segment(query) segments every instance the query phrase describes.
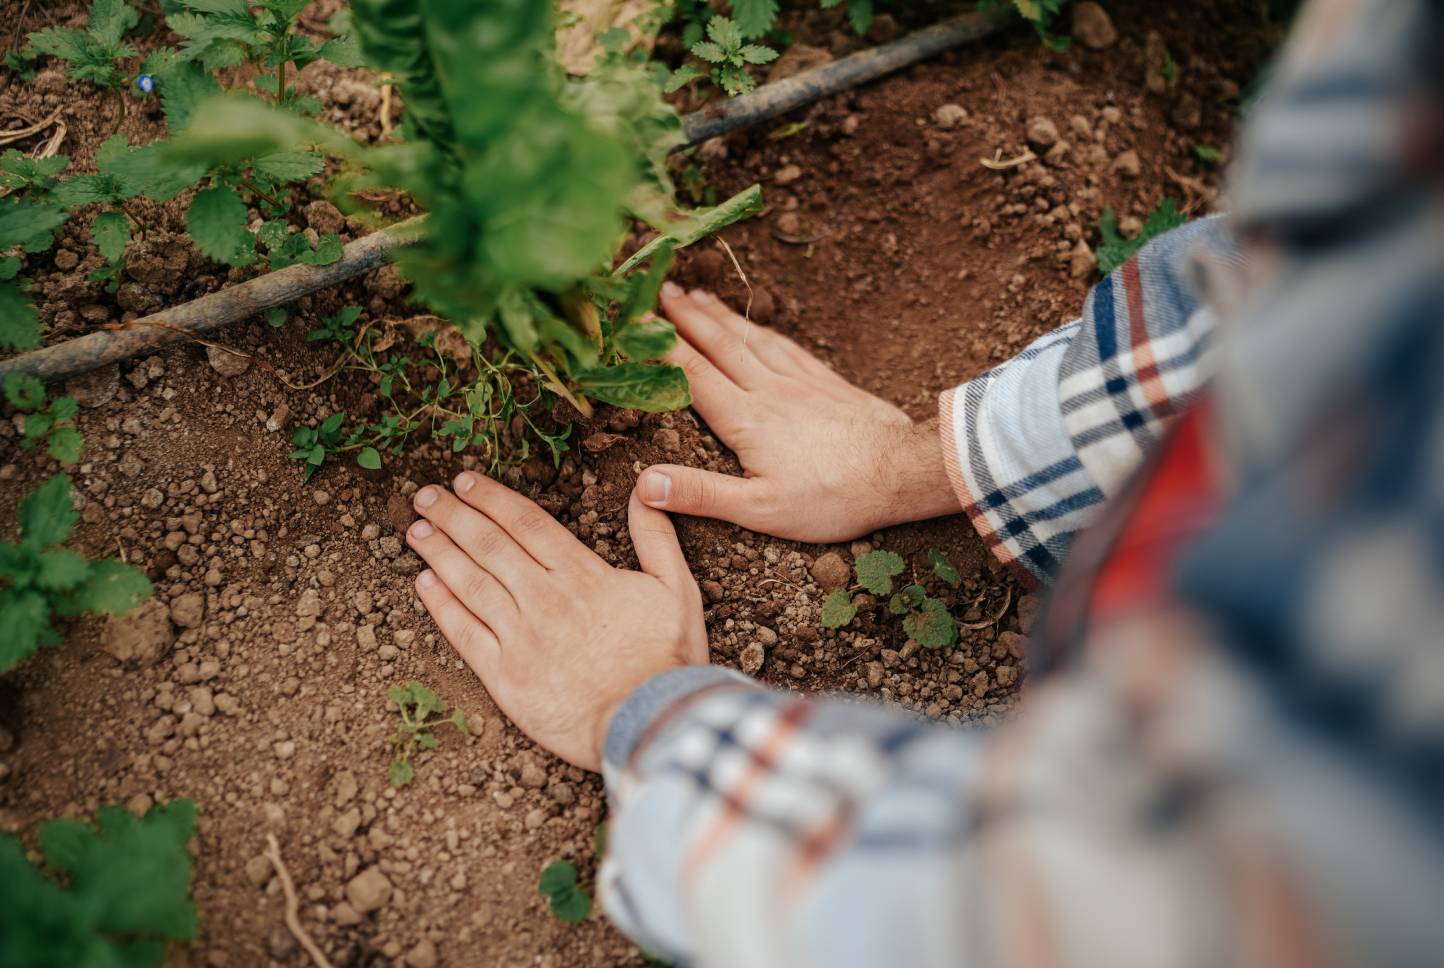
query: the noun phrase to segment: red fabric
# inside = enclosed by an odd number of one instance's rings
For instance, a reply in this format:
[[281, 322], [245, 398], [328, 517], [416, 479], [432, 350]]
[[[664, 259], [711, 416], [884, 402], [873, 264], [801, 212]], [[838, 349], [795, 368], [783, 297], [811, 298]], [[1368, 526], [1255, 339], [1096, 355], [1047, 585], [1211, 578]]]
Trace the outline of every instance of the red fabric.
[[1188, 539], [1211, 524], [1218, 512], [1221, 496], [1217, 478], [1211, 467], [1206, 442], [1208, 406], [1205, 400], [1187, 409], [1165, 440], [1161, 454], [1129, 518], [1096, 577], [1090, 600], [1092, 620], [1104, 620], [1112, 614], [1162, 600], [1176, 555]]

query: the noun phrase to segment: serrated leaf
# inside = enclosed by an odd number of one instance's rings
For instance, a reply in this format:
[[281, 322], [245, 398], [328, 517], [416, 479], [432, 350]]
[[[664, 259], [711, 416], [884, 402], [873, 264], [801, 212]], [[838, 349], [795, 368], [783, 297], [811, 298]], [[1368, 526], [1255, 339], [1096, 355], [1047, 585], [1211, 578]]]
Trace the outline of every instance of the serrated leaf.
[[123, 0], [95, 0], [90, 8], [89, 21], [86, 29], [99, 45], [112, 48], [119, 45], [125, 33], [139, 23], [139, 12], [130, 6]]
[[957, 641], [958, 633], [957, 625], [941, 600], [934, 598], [926, 598], [918, 611], [907, 616], [903, 621], [904, 632], [922, 647], [932, 649], [941, 648], [953, 645]]
[[740, 49], [739, 54], [746, 63], [758, 65], [766, 64], [777, 59], [778, 51], [764, 45], [747, 44]]
[[324, 167], [324, 158], [314, 153], [302, 151], [282, 151], [265, 154], [253, 160], [251, 167], [257, 175], [276, 184], [287, 184], [302, 181], [319, 173]]
[[61, 427], [52, 431], [46, 440], [47, 452], [56, 460], [63, 465], [69, 466], [77, 462], [83, 453], [84, 441], [79, 431], [72, 427]]
[[104, 212], [97, 216], [91, 227], [92, 239], [104, 259], [110, 263], [118, 263], [124, 255], [125, 249], [130, 239], [130, 224], [127, 216], [119, 212]]
[[902, 573], [905, 568], [905, 560], [895, 553], [883, 550], [876, 550], [867, 553], [858, 558], [854, 564], [859, 584], [874, 595], [890, 595], [893, 590], [892, 578]]
[[380, 469], [382, 462], [379, 454], [375, 447], [367, 447], [362, 449], [357, 456], [357, 464], [363, 468], [370, 470], [376, 470]]
[[308, 249], [300, 255], [298, 260], [301, 264], [316, 266], [329, 265], [341, 260], [343, 253], [343, 248], [339, 235], [332, 233], [327, 233], [319, 236], [317, 244], [314, 249]]
[[0, 251], [16, 244], [28, 252], [44, 251], [53, 243], [53, 232], [68, 220], [69, 214], [59, 207], [27, 198], [14, 198], [9, 200], [0, 199]]
[[388, 766], [388, 781], [392, 787], [399, 789], [409, 785], [414, 777], [414, 769], [409, 761], [396, 759]]
[[709, 38], [726, 51], [734, 51], [742, 45], [743, 39], [741, 30], [733, 20], [722, 16], [715, 16], [708, 22], [707, 31]]
[[40, 407], [45, 401], [45, 391], [43, 382], [33, 375], [17, 372], [8, 373], [3, 382], [3, 393], [7, 402], [21, 411], [31, 411]]
[[242, 265], [251, 261], [254, 238], [247, 229], [249, 217], [245, 203], [235, 191], [227, 187], [214, 187], [197, 193], [191, 203], [186, 216], [187, 229], [201, 252], [214, 260], [233, 265]]
[[144, 195], [154, 201], [161, 202], [168, 201], [185, 189], [195, 185], [206, 173], [206, 166], [197, 162], [171, 157], [167, 151], [168, 142], [158, 141], [130, 151], [109, 161], [101, 171], [123, 185], [128, 195]]
[[350, 33], [331, 39], [322, 44], [317, 52], [318, 57], [343, 67], [358, 67], [365, 66], [365, 61], [359, 43], [354, 35]]
[[71, 481], [65, 474], [56, 474], [25, 497], [20, 504], [18, 520], [22, 546], [38, 550], [60, 544], [70, 535], [78, 515], [72, 504]]
[[66, 591], [73, 588], [86, 578], [90, 568], [90, 563], [84, 556], [74, 550], [61, 547], [41, 552], [38, 557], [38, 569], [35, 580], [36, 586], [49, 591]]
[[699, 41], [690, 48], [691, 54], [711, 63], [721, 63], [726, 60], [727, 54], [720, 46], [713, 42], [707, 41]]
[[731, 15], [742, 36], [749, 38], [761, 36], [771, 29], [777, 18], [778, 6], [776, 0], [731, 0]]
[[960, 586], [962, 579], [961, 575], [946, 556], [940, 550], [930, 549], [927, 553], [928, 560], [933, 566], [934, 575], [954, 587]]
[[616, 406], [648, 412], [660, 412], [680, 409], [689, 405], [692, 399], [685, 372], [676, 365], [628, 362], [612, 366], [583, 370], [576, 375], [577, 386], [590, 398]]
[[857, 607], [853, 604], [850, 594], [844, 589], [835, 590], [824, 602], [821, 611], [821, 622], [825, 628], [833, 629], [842, 627], [848, 624], [857, 615]]
[[221, 87], [213, 74], [194, 61], [180, 61], [155, 71], [155, 87], [159, 95], [169, 131], [173, 134], [184, 129], [195, 111], [195, 107], [209, 98], [221, 94]]
[[92, 560], [85, 580], [68, 594], [56, 600], [56, 610], [63, 615], [91, 614], [122, 615], [152, 595], [153, 587], [143, 571], [113, 558]]
[[690, 64], [684, 64], [672, 72], [663, 88], [666, 93], [673, 93], [679, 90], [693, 79], [702, 76], [702, 72]]

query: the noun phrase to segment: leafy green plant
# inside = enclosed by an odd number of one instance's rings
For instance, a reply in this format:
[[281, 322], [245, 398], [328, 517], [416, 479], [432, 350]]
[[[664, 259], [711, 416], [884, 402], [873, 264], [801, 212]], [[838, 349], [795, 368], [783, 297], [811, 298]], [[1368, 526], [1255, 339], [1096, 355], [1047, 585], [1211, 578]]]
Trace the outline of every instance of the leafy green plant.
[[23, 414], [21, 447], [31, 449], [43, 442], [49, 454], [63, 465], [68, 466], [77, 462], [83, 449], [83, 439], [72, 423], [79, 407], [74, 397], [62, 396], [46, 407], [44, 383], [29, 374], [11, 373], [6, 376], [3, 385], [3, 394], [6, 401]]
[[1213, 145], [1204, 143], [1198, 143], [1193, 146], [1193, 152], [1196, 158], [1205, 165], [1216, 166], [1223, 162], [1223, 153], [1221, 149]]
[[314, 98], [299, 95], [291, 82], [300, 71], [320, 59], [344, 66], [359, 66], [361, 61], [354, 37], [347, 33], [321, 42], [295, 32], [298, 19], [311, 0], [191, 0], [177, 0], [178, 9], [167, 16], [167, 27], [185, 39], [180, 52], [180, 62], [196, 61], [211, 71], [247, 64], [263, 69], [253, 83], [279, 106], [309, 114], [319, 113], [320, 105]]
[[987, 9], [1008, 6], [1013, 7], [1020, 16], [1031, 24], [1043, 44], [1051, 50], [1058, 52], [1065, 50], [1071, 45], [1071, 37], [1065, 34], [1057, 34], [1052, 32], [1051, 28], [1067, 0], [979, 0], [978, 9]]
[[87, 25], [82, 28], [51, 27], [27, 35], [26, 56], [49, 55], [68, 63], [67, 76], [73, 80], [86, 81], [112, 92], [118, 107], [118, 119], [123, 119], [126, 112], [125, 90], [133, 76], [123, 62], [138, 55], [137, 50], [124, 39], [127, 32], [136, 26], [140, 19], [138, 11], [122, 0], [94, 0], [90, 8]]
[[[68, 220], [68, 214], [57, 205], [25, 194], [18, 194], [0, 199], [0, 254], [0, 287], [0, 348], [31, 349], [40, 344], [40, 331], [38, 315], [28, 295], [31, 283], [19, 274], [23, 266], [21, 253], [37, 253], [46, 251], [54, 244], [54, 232]], [[11, 156], [8, 152], [4, 158], [6, 179], [20, 178], [10, 173]], [[39, 175], [37, 180], [50, 176]]]
[[[865, 590], [881, 604], [885, 597], [887, 614], [901, 618], [905, 634], [924, 648], [935, 649], [955, 645], [959, 628], [943, 599], [929, 595], [924, 585], [914, 581], [895, 591], [894, 580], [906, 570], [906, 563], [902, 557], [890, 551], [875, 550], [859, 557], [854, 564], [857, 584], [834, 592], [822, 603], [821, 622], [827, 628], [843, 628], [857, 616], [863, 600], [853, 593]], [[945, 555], [936, 550], [929, 550], [928, 555], [934, 577], [955, 588], [962, 583], [961, 576]]]
[[[742, 28], [727, 17], [715, 16], [707, 24], [708, 40], [699, 40], [690, 47], [691, 53], [711, 65], [711, 79], [729, 95], [746, 94], [756, 88], [756, 82], [748, 70], [748, 66], [770, 63], [778, 57], [778, 52], [769, 47], [746, 42]], [[668, 81], [668, 88], [674, 90], [680, 86], [678, 79], [688, 69], [684, 66]], [[691, 76], [698, 76], [694, 69]]]
[[1107, 275], [1120, 266], [1156, 237], [1187, 222], [1187, 217], [1179, 211], [1173, 199], [1166, 197], [1149, 216], [1138, 233], [1130, 240], [1119, 235], [1117, 219], [1111, 208], [1104, 208], [1099, 220], [1100, 242], [1094, 251], [1100, 272]]
[[551, 912], [561, 920], [573, 923], [584, 921], [591, 910], [591, 898], [579, 887], [577, 870], [571, 862], [561, 859], [550, 862], [542, 871], [538, 883], [539, 893], [547, 899]]
[[194, 939], [198, 927], [196, 909], [189, 896], [193, 862], [186, 846], [195, 833], [196, 809], [193, 800], [181, 799], [151, 807], [141, 818], [116, 805], [99, 808], [94, 824], [72, 819], [50, 820], [39, 827], [39, 844], [43, 867], [31, 864], [18, 837], [0, 832], [0, 965], [17, 966], [65, 965], [86, 968], [121, 966], [128, 968], [160, 968], [166, 961], [166, 942]]
[[415, 772], [410, 759], [417, 750], [428, 751], [438, 748], [439, 742], [431, 730], [443, 724], [450, 724], [464, 734], [468, 733], [464, 715], [459, 709], [452, 709], [431, 690], [413, 679], [404, 685], [387, 688], [387, 698], [398, 705], [400, 720], [398, 731], [391, 738], [391, 743], [397, 747], [397, 755], [388, 768], [388, 779], [392, 786], [397, 788], [406, 787], [412, 780]]
[[70, 478], [58, 473], [22, 500], [18, 515], [18, 541], [0, 541], [0, 627], [6, 631], [0, 638], [0, 674], [13, 668], [43, 645], [59, 645], [60, 637], [52, 624], [54, 616], [72, 616], [84, 613], [121, 615], [152, 594], [152, 586], [141, 570], [113, 558], [89, 559], [74, 549], [63, 546], [73, 530], [77, 516], [73, 506]]

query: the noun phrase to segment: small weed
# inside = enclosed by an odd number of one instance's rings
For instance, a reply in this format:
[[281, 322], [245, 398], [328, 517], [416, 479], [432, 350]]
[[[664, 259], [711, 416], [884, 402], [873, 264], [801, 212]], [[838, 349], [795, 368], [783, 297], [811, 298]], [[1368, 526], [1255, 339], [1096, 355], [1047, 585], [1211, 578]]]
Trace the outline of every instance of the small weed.
[[83, 449], [83, 439], [72, 423], [79, 407], [74, 397], [62, 396], [46, 407], [44, 385], [39, 379], [27, 374], [11, 373], [6, 376], [3, 385], [3, 394], [6, 401], [23, 414], [21, 447], [29, 450], [43, 442], [49, 454], [62, 465], [69, 466], [78, 461]]
[[[943, 599], [931, 596], [923, 585], [915, 581], [895, 591], [894, 580], [905, 571], [906, 563], [902, 557], [892, 552], [877, 549], [859, 557], [853, 565], [857, 581], [852, 587], [835, 591], [822, 604], [821, 621], [825, 628], [840, 628], [850, 623], [857, 615], [864, 600], [853, 596], [855, 591], [865, 591], [881, 602], [886, 597], [886, 613], [901, 618], [905, 634], [924, 648], [935, 649], [955, 645], [959, 628]], [[933, 576], [956, 588], [963, 581], [957, 570], [939, 550], [929, 550], [928, 558], [933, 567]]]
[[1205, 165], [1215, 166], [1221, 163], [1223, 159], [1223, 153], [1221, 149], [1209, 144], [1200, 143], [1194, 145], [1193, 152], [1196, 158]]
[[1111, 208], [1104, 208], [1099, 220], [1100, 242], [1094, 251], [1100, 272], [1107, 275], [1120, 266], [1141, 249], [1150, 241], [1160, 235], [1187, 222], [1187, 217], [1179, 211], [1173, 199], [1166, 197], [1150, 215], [1134, 238], [1126, 239], [1119, 234], [1117, 220]]
[[539, 893], [547, 899], [550, 909], [555, 916], [564, 921], [575, 923], [585, 920], [591, 909], [591, 899], [578, 885], [578, 872], [570, 861], [559, 859], [550, 863], [542, 870], [538, 884]]
[[[712, 17], [707, 26], [708, 40], [701, 40], [690, 46], [691, 53], [710, 64], [712, 80], [729, 95], [744, 94], [756, 89], [756, 81], [748, 70], [748, 66], [770, 63], [778, 57], [778, 52], [769, 47], [745, 42], [743, 29], [737, 24], [724, 16]], [[681, 85], [676, 83], [678, 71], [669, 82], [668, 88], [674, 90]]]
[[431, 690], [413, 679], [404, 686], [394, 686], [387, 689], [387, 697], [399, 707], [400, 724], [397, 733], [391, 737], [391, 742], [398, 751], [388, 770], [388, 779], [393, 787], [402, 788], [412, 781], [414, 774], [411, 757], [416, 750], [429, 751], [440, 745], [432, 730], [442, 724], [450, 724], [464, 734], [468, 734], [464, 716], [460, 709], [452, 709]]

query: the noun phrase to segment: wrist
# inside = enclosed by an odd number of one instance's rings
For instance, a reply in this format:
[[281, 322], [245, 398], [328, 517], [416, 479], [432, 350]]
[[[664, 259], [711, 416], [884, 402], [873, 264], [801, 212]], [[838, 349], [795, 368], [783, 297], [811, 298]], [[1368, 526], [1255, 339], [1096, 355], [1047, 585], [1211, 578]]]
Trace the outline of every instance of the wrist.
[[913, 424], [893, 436], [882, 461], [883, 472], [879, 490], [878, 514], [880, 527], [960, 513], [962, 507], [951, 485], [944, 458], [937, 417]]

